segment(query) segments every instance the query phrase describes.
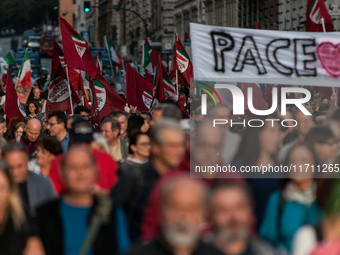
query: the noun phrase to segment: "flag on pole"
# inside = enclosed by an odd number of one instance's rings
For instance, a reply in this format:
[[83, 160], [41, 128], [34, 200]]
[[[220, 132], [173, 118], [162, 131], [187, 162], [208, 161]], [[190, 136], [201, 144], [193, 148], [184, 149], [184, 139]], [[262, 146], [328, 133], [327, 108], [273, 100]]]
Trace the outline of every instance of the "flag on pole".
[[56, 41], [54, 41], [53, 52], [51, 66], [51, 78], [53, 77], [58, 68], [59, 64], [60, 62], [63, 68], [65, 64], [63, 51], [62, 50]]
[[151, 54], [153, 51], [153, 49], [149, 43], [149, 42], [146, 36], [145, 39], [145, 41], [143, 46], [142, 61], [143, 68], [147, 70], [148, 72], [148, 73], [152, 74], [154, 65], [153, 67], [151, 60]]
[[113, 46], [110, 42], [111, 41], [108, 41], [107, 37], [105, 34], [104, 38], [107, 50], [108, 50], [109, 55], [111, 60], [118, 64], [120, 63], [119, 58]]
[[11, 52], [7, 52], [9, 53], [4, 57], [0, 57], [0, 62], [4, 62], [8, 64], [9, 65], [16, 65], [16, 62]]
[[96, 64], [97, 68], [100, 74], [101, 72], [102, 74], [102, 56], [99, 52], [97, 53]]
[[48, 96], [46, 106], [46, 117], [51, 112], [57, 110], [65, 111], [71, 106], [70, 101], [70, 94], [74, 103], [79, 103], [80, 101], [72, 85], [70, 86], [71, 94], [69, 90], [66, 73], [60, 63], [58, 63], [58, 67], [54, 75], [51, 79], [48, 89]]
[[25, 117], [25, 113], [20, 110], [20, 103], [18, 99], [17, 93], [14, 86], [12, 79], [9, 72], [9, 69], [7, 69], [7, 78], [6, 85], [7, 83], [6, 92], [5, 111], [6, 117], [6, 121], [7, 125], [9, 121], [12, 118], [16, 117], [23, 118]]
[[28, 51], [25, 51], [21, 66], [20, 67], [20, 71], [19, 82], [22, 86], [24, 89], [27, 85], [31, 84], [31, 71], [32, 73], [31, 66], [29, 56], [27, 52]]
[[193, 78], [193, 66], [191, 61], [184, 47], [177, 34], [175, 34], [175, 42], [172, 55], [171, 71], [176, 70], [178, 70], [178, 75], [183, 81], [186, 87], [190, 87], [191, 81]]
[[154, 107], [159, 103], [163, 101], [166, 97], [165, 92], [165, 86], [163, 76], [164, 76], [163, 71], [163, 67], [162, 63], [161, 58], [157, 52], [153, 52], [152, 54], [157, 57], [157, 63], [158, 61], [156, 68], [153, 91], [153, 100], [152, 107]]
[[327, 32], [333, 32], [334, 28], [334, 25], [323, 0], [308, 0], [307, 4], [306, 25], [306, 31], [313, 32], [323, 32], [322, 19], [323, 18], [325, 23], [325, 27]]
[[111, 113], [111, 111], [116, 109], [123, 110], [125, 106], [126, 102], [118, 95], [108, 83], [105, 77], [101, 73], [97, 73], [95, 77], [89, 81], [90, 83], [90, 87], [92, 96], [91, 117], [91, 121], [94, 127], [99, 131], [99, 127], [97, 111], [98, 110], [100, 118], [107, 116]]
[[61, 32], [62, 37], [64, 54], [65, 58], [65, 62], [68, 66], [68, 68], [75, 69], [83, 70], [91, 77], [96, 76], [97, 72], [96, 65], [89, 48], [87, 43], [66, 20], [59, 16]]
[[153, 83], [149, 81], [136, 72], [129, 64], [126, 64], [126, 102], [132, 106], [137, 108], [140, 111], [150, 111], [151, 105], [153, 98], [152, 94], [153, 88]]

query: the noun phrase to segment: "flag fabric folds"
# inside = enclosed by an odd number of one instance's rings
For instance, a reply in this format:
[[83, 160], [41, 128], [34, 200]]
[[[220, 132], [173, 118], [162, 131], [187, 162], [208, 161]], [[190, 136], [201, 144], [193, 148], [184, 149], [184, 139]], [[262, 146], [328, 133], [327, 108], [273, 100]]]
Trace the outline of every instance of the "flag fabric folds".
[[84, 70], [90, 77], [96, 76], [97, 72], [96, 65], [89, 48], [87, 43], [66, 20], [59, 16], [60, 22], [61, 33], [62, 37], [64, 54], [65, 58], [65, 62], [69, 68], [74, 69]]
[[186, 87], [190, 87], [191, 82], [193, 78], [193, 66], [191, 61], [184, 47], [177, 34], [175, 34], [175, 44], [174, 44], [171, 67], [171, 71], [176, 70], [178, 70], [178, 75], [180, 76]]
[[308, 0], [307, 4], [306, 23], [306, 31], [311, 32], [325, 32], [323, 31], [322, 20], [321, 20], [323, 17], [325, 24], [325, 28], [327, 32], [333, 32], [334, 28], [334, 25], [323, 0]]
[[118, 64], [120, 63], [119, 58], [113, 46], [107, 38], [107, 36], [104, 36], [104, 39], [106, 46], [107, 49], [111, 60]]
[[24, 55], [20, 69], [19, 83], [21, 84], [23, 88], [26, 88], [30, 83], [31, 85], [31, 71], [32, 73], [31, 66], [29, 56], [27, 52], [27, 50], [24, 54]]
[[9, 70], [7, 68], [7, 78], [6, 85], [7, 83], [6, 92], [5, 110], [6, 118], [7, 125], [10, 119], [15, 117], [24, 118], [25, 114], [21, 111], [19, 107], [20, 104], [18, 98], [17, 93], [14, 86]]
[[153, 83], [149, 81], [136, 72], [136, 70], [132, 68], [129, 64], [126, 64], [126, 102], [132, 106], [137, 108], [140, 111], [148, 111], [150, 110], [153, 97], [152, 93], [153, 89]]

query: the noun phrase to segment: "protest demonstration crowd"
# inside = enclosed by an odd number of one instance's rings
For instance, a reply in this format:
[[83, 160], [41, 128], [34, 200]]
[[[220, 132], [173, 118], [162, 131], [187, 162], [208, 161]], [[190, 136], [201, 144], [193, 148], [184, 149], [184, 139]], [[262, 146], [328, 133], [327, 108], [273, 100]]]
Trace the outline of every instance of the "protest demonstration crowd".
[[[174, 59], [169, 71], [165, 68], [159, 55], [145, 39], [142, 66], [145, 70], [145, 77], [139, 74], [134, 66], [119, 60], [126, 77], [124, 86], [113, 79], [110, 84], [101, 73], [99, 62], [94, 60], [85, 40], [60, 16], [62, 46], [54, 44], [50, 81], [43, 74], [31, 85], [29, 60], [24, 58], [17, 80], [13, 81], [9, 71], [1, 82], [0, 155], [0, 255], [62, 255], [104, 255], [108, 254], [147, 255], [273, 255], [277, 254], [310, 255], [338, 255], [340, 251], [340, 183], [337, 178], [328, 178], [328, 173], [338, 173], [340, 165], [340, 112], [337, 91], [330, 87], [304, 86], [311, 94], [311, 99], [303, 105], [311, 115], [307, 115], [296, 105], [288, 105], [286, 116], [276, 111], [268, 116], [255, 116], [260, 120], [287, 120], [284, 126], [277, 122], [264, 121], [264, 125], [256, 127], [242, 125], [253, 116], [246, 107], [244, 115], [234, 115], [232, 106], [218, 105], [213, 98], [206, 99], [207, 114], [202, 114], [202, 97], [212, 91], [211, 85], [197, 82], [195, 87], [193, 65], [179, 39], [175, 38]], [[282, 176], [275, 173], [254, 173], [248, 176], [238, 172], [197, 172], [195, 166], [205, 167], [218, 165], [239, 168], [243, 166], [296, 166], [298, 170]], [[272, 90], [291, 86], [248, 83], [237, 83], [238, 87], [244, 91], [251, 87], [257, 102], [269, 109], [272, 104]], [[32, 90], [25, 104], [19, 103], [16, 87], [19, 83], [22, 88], [31, 86]], [[236, 125], [213, 125], [214, 119], [233, 120]], [[302, 93], [291, 93], [287, 96], [292, 99], [304, 98]], [[204, 85], [211, 89], [205, 92], [197, 91]]]

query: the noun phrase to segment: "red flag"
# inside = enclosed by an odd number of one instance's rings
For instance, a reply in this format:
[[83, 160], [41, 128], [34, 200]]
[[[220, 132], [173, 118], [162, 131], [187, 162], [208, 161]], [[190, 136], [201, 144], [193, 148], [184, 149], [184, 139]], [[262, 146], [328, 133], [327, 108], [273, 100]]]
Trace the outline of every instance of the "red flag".
[[185, 86], [189, 87], [193, 78], [193, 66], [191, 61], [184, 47], [177, 34], [175, 34], [175, 43], [174, 45], [172, 58], [171, 71], [174, 70], [178, 70], [178, 74], [184, 82]]
[[117, 64], [119, 70], [121, 70], [125, 67], [123, 67], [124, 62], [123, 64], [123, 59], [119, 57], [118, 56], [119, 62], [118, 66]]
[[8, 125], [9, 120], [14, 117], [24, 118], [24, 115], [19, 108], [20, 103], [19, 102], [18, 98], [12, 79], [9, 72], [9, 67], [7, 70], [7, 76], [6, 97], [5, 106], [6, 122]]
[[320, 87], [322, 86], [318, 87], [316, 86], [314, 87], [313, 87], [315, 91], [321, 94], [329, 100], [330, 100], [332, 95], [333, 95], [333, 88], [331, 87]]
[[64, 55], [62, 50], [59, 45], [55, 42], [54, 41], [53, 52], [53, 53], [51, 65], [51, 78], [54, 77], [55, 74], [58, 68], [59, 64], [60, 63], [61, 63], [63, 67], [65, 64], [64, 59]]
[[118, 109], [123, 111], [126, 103], [114, 90], [108, 83], [105, 77], [98, 72], [97, 75], [92, 79], [94, 80], [90, 79], [90, 87], [92, 94], [97, 96], [92, 96], [91, 117], [91, 121], [94, 127], [99, 131], [99, 125], [97, 111], [98, 109], [100, 119], [110, 114], [112, 110]]
[[[57, 110], [66, 111], [70, 106], [71, 108], [70, 99], [69, 94], [70, 96], [70, 94], [66, 75], [60, 63], [59, 64], [58, 68], [56, 71], [54, 77], [51, 78], [51, 81], [49, 85], [48, 92], [48, 96], [46, 106], [46, 115], [47, 117], [50, 112]], [[70, 86], [72, 98], [72, 102], [75, 103], [79, 103], [79, 98], [78, 98], [76, 93], [72, 86]]]
[[331, 17], [328, 12], [324, 2], [323, 0], [308, 0], [307, 4], [306, 23], [306, 31], [313, 32], [325, 32], [323, 31], [322, 20], [321, 20], [323, 17], [325, 24], [325, 28], [327, 32], [333, 32], [334, 28], [334, 26]]
[[149, 111], [153, 98], [152, 94], [153, 88], [153, 83], [149, 81], [136, 72], [137, 71], [130, 66], [131, 65], [126, 64], [126, 102], [133, 106], [137, 106], [138, 111]]
[[61, 17], [59, 17], [63, 46], [65, 58], [65, 62], [68, 66], [68, 68], [75, 69], [84, 70], [90, 77], [94, 77], [96, 75], [97, 71], [96, 65], [88, 46], [88, 44], [76, 31], [70, 24], [66, 22], [66, 20]]
[[166, 97], [164, 89], [165, 88], [163, 78], [163, 67], [162, 63], [161, 58], [157, 52], [153, 51], [152, 54], [153, 55], [157, 57], [157, 61], [155, 78], [154, 82], [153, 91], [153, 98], [154, 96], [152, 107], [153, 107], [158, 104], [156, 103], [161, 103]]
[[96, 66], [99, 72], [100, 74], [101, 72], [101, 65], [100, 61], [101, 63], [100, 58], [100, 54], [98, 51], [96, 61]]
[[89, 110], [90, 108], [90, 106], [89, 106], [87, 98], [85, 92], [83, 84], [83, 80], [81, 76], [81, 74], [79, 74], [78, 79], [79, 77], [78, 82], [78, 86], [77, 91], [79, 99], [80, 101], [82, 98], [83, 102], [84, 106], [86, 106]]

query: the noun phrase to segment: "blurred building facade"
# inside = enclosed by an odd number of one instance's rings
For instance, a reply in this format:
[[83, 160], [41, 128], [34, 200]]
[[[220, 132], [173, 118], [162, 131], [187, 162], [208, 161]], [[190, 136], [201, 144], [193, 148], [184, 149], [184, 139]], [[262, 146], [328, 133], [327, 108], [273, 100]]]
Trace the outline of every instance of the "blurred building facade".
[[63, 17], [66, 21], [72, 25], [74, 24], [75, 17], [76, 5], [75, 0], [59, 0], [59, 16]]

